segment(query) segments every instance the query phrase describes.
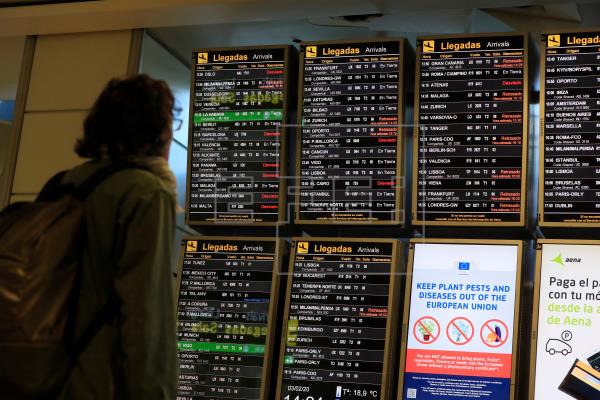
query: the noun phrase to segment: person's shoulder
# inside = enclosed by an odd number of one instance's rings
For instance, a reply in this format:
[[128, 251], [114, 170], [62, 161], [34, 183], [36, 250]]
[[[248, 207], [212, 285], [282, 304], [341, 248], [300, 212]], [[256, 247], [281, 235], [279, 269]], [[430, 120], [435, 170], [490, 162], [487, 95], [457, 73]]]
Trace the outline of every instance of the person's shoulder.
[[[159, 176], [147, 169], [129, 168], [116, 172], [97, 185], [85, 201], [86, 210], [97, 220], [113, 221], [119, 224], [127, 224], [136, 213], [143, 212], [151, 212], [165, 217], [172, 214], [165, 210], [175, 210], [176, 205], [172, 194]], [[92, 161], [81, 165], [71, 170], [65, 178], [76, 185], [82, 183], [96, 172], [110, 165], [110, 163], [105, 161], [94, 162]]]
[[146, 169], [140, 168], [130, 168], [119, 171], [105, 181], [110, 184], [112, 179], [112, 184], [119, 185], [129, 188], [129, 190], [135, 190], [144, 192], [167, 191], [167, 189], [161, 179], [154, 173]]
[[[168, 189], [160, 178], [154, 173], [143, 167], [130, 166], [117, 171], [102, 181], [93, 192], [94, 195], [111, 195], [111, 197], [123, 197], [121, 196], [134, 197], [159, 192], [168, 193]], [[105, 160], [94, 160], [82, 164], [74, 168], [67, 173], [64, 179], [64, 183], [72, 183], [77, 186], [80, 185], [96, 173], [105, 168], [109, 168], [113, 162]]]

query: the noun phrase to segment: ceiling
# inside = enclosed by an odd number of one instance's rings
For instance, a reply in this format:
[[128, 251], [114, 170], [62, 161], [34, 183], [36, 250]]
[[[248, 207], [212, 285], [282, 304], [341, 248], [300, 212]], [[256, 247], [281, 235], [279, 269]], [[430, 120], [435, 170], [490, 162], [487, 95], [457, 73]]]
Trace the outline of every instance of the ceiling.
[[27, 6], [45, 4], [68, 3], [83, 1], [98, 1], [96, 0], [0, 0], [0, 7], [12, 7]]
[[[575, 2], [561, 0], [345, 0], [124, 0], [94, 1], [20, 7], [0, 8], [0, 36], [96, 31], [119, 29], [257, 23], [261, 22], [284, 26], [288, 21], [309, 21], [311, 25], [322, 24], [337, 24], [341, 21], [330, 21], [330, 17], [350, 16], [368, 14], [383, 14], [383, 17], [365, 24], [365, 29], [376, 31], [413, 32], [422, 31], [459, 29], [472, 19], [471, 14], [477, 10], [492, 10], [489, 12], [534, 12], [555, 20], [577, 17], [573, 10]], [[577, 3], [594, 7], [598, 0], [582, 0]]]
[[226, 23], [212, 23], [206, 20], [204, 24], [172, 27], [152, 28], [149, 33], [190, 65], [191, 53], [195, 48], [202, 47], [277, 44], [291, 44], [299, 41], [348, 39], [357, 38], [403, 36], [414, 44], [416, 36], [434, 33], [462, 33], [524, 31], [532, 32], [534, 36], [546, 30], [571, 29], [600, 27], [600, 2], [579, 3], [569, 2], [497, 1], [492, 5], [485, 1], [468, 1], [485, 7], [479, 8], [467, 7], [465, 2], [454, 2], [450, 5], [445, 0], [410, 0], [401, 2], [370, 2], [371, 6], [360, 17], [355, 14], [345, 14], [352, 17], [344, 17], [338, 12], [330, 15], [318, 13], [295, 18], [272, 18], [264, 16], [258, 20]]

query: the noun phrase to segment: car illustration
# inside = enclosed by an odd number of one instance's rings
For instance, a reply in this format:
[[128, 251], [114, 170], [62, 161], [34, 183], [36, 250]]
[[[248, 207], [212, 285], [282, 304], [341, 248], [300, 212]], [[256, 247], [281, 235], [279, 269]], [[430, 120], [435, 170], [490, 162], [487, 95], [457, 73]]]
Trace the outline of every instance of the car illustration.
[[567, 356], [568, 354], [572, 353], [572, 347], [564, 341], [557, 339], [549, 339], [546, 345], [546, 350], [551, 356], [557, 353], [561, 353], [563, 356]]

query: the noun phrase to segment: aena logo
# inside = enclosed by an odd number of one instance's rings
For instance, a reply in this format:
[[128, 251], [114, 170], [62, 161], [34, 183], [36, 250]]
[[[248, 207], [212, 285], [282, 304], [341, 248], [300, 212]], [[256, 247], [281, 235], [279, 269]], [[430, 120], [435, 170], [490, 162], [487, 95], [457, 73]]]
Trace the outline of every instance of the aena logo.
[[556, 263], [564, 267], [566, 263], [581, 263], [581, 258], [575, 257], [563, 257], [562, 254], [558, 254], [556, 257], [551, 260], [551, 261]]

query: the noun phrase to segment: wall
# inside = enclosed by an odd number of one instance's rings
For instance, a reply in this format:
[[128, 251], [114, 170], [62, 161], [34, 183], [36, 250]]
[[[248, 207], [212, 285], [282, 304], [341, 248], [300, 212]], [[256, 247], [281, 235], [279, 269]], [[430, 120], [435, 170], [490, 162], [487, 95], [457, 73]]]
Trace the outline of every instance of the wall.
[[24, 94], [24, 111], [20, 135], [13, 144], [17, 148], [13, 182], [10, 186], [11, 202], [34, 198], [48, 178], [57, 172], [71, 167], [81, 162], [73, 150], [76, 138], [82, 136], [82, 123], [98, 94], [111, 77], [127, 75], [129, 64], [129, 56], [132, 39], [132, 31], [114, 31], [91, 33], [41, 36], [37, 38], [34, 49], [28, 86]]
[[12, 128], [12, 124], [7, 121], [0, 121], [0, 180], [5, 179], [4, 174], [6, 170], [5, 164], [7, 161], [7, 150], [9, 147], [9, 142], [11, 134]]
[[[0, 101], [14, 101], [17, 94], [17, 89], [25, 42], [25, 37], [14, 37], [0, 38], [0, 57], [2, 61], [0, 64]], [[2, 189], [6, 186], [1, 184], [7, 179], [7, 172], [8, 152], [12, 129], [12, 118], [6, 119], [0, 116], [0, 200], [7, 195]]]
[[0, 64], [0, 99], [3, 100], [15, 99], [17, 91], [17, 87], [25, 40], [25, 36], [20, 36], [18, 37], [10, 37], [0, 38], [0, 56], [2, 61]]

